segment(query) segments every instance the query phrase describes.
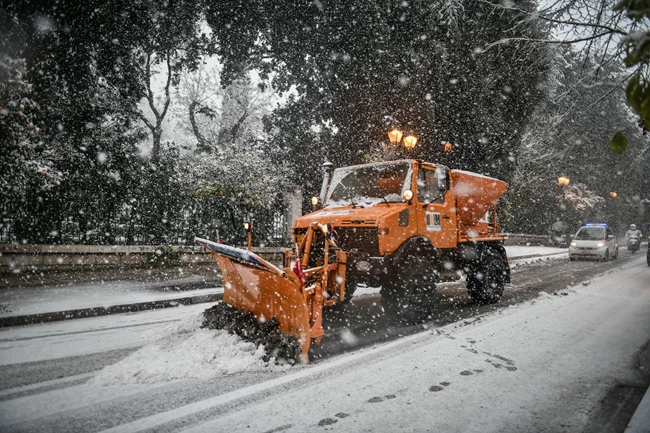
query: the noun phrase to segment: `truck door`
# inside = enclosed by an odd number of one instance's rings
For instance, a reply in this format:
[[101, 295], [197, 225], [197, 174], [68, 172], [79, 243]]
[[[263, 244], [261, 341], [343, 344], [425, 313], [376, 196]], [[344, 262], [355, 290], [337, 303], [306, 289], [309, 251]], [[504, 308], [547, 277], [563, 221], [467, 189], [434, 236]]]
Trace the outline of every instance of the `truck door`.
[[453, 198], [453, 192], [449, 190], [445, 191], [439, 188], [439, 176], [448, 176], [448, 167], [428, 167], [420, 165], [418, 173], [416, 212], [418, 223], [418, 231], [420, 235], [428, 238], [436, 248], [456, 248], [457, 237], [456, 232], [456, 219], [455, 204]]

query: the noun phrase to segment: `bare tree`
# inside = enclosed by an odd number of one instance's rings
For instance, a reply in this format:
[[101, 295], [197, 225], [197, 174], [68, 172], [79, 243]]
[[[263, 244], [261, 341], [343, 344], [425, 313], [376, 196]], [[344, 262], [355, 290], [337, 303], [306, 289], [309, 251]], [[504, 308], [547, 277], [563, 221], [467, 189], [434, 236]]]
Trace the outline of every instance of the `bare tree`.
[[[220, 123], [219, 114], [217, 108], [221, 99], [221, 89], [219, 83], [217, 70], [213, 70], [203, 65], [194, 72], [186, 72], [180, 78], [176, 96], [181, 108], [178, 114], [182, 116], [186, 113], [189, 121], [189, 130], [197, 140], [197, 146], [200, 150], [208, 151], [218, 130], [214, 126]], [[180, 122], [181, 125], [187, 125], [187, 122]]]
[[249, 77], [243, 77], [236, 80], [226, 88], [223, 95], [221, 128], [218, 140], [220, 146], [227, 145], [234, 145], [240, 142], [250, 140], [263, 134], [262, 125], [262, 118], [272, 112], [272, 102], [275, 95], [271, 91], [262, 89], [252, 83]]
[[263, 89], [246, 76], [235, 80], [225, 88], [220, 87], [217, 77], [217, 73], [206, 68], [199, 68], [196, 72], [186, 73], [181, 76], [177, 91], [177, 99], [180, 106], [178, 113], [182, 118], [181, 125], [196, 138], [198, 148], [203, 151], [214, 151], [225, 154], [236, 152], [247, 143], [264, 137], [262, 118], [273, 111], [273, 103], [278, 96], [268, 88]]
[[[153, 141], [152, 156], [154, 160], [158, 158], [160, 152], [162, 129], [162, 123], [166, 116], [170, 103], [170, 88], [173, 73], [170, 61], [170, 55], [168, 51], [163, 58], [159, 57], [155, 54], [149, 53], [145, 53], [145, 85], [142, 90], [142, 96], [147, 102], [154, 119], [152, 122], [145, 113], [140, 110], [136, 111], [139, 117], [151, 132]], [[163, 90], [163, 95], [162, 106], [158, 107], [156, 104], [156, 99], [152, 83], [154, 77], [155, 71], [151, 66], [162, 62], [166, 67], [165, 73], [166, 75]]]

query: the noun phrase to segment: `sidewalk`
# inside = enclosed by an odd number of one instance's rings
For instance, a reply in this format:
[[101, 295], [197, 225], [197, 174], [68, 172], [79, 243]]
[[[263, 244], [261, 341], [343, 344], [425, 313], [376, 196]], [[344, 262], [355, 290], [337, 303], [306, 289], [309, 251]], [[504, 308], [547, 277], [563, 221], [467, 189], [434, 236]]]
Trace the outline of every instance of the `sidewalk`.
[[568, 258], [568, 248], [563, 248], [540, 246], [505, 246], [510, 266], [514, 267], [530, 263], [542, 259], [561, 259]]
[[[0, 327], [25, 325], [29, 324], [171, 307], [207, 302], [215, 302], [223, 296], [221, 277], [215, 264], [182, 268], [107, 270], [80, 272], [64, 272], [40, 274], [22, 274], [0, 277]], [[532, 246], [506, 246], [511, 264], [522, 264], [541, 258], [562, 258], [567, 249]]]
[[0, 279], [0, 326], [18, 326], [27, 324], [162, 308], [206, 302], [213, 302], [221, 298], [223, 291], [221, 284], [221, 277], [216, 266], [212, 264], [208, 266], [196, 266], [191, 268], [153, 269], [106, 270], [83, 272], [65, 272], [6, 276]]

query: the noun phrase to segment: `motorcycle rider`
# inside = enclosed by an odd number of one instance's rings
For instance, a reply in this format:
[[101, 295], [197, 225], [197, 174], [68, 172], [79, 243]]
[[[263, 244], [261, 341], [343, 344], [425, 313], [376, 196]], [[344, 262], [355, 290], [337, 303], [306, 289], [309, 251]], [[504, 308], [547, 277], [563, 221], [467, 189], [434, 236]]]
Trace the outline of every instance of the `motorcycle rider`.
[[628, 250], [630, 246], [630, 242], [632, 239], [636, 240], [636, 248], [637, 250], [642, 237], [642, 231], [638, 230], [635, 224], [631, 224], [629, 229], [626, 233], [625, 235], [628, 240]]

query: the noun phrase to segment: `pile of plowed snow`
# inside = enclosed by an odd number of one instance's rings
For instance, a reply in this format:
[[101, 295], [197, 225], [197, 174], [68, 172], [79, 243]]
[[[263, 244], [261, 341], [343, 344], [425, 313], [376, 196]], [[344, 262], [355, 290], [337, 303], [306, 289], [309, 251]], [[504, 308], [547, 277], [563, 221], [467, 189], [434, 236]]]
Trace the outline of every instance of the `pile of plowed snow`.
[[161, 332], [154, 342], [145, 346], [118, 362], [103, 369], [89, 383], [100, 385], [154, 383], [183, 379], [208, 379], [220, 376], [245, 372], [276, 371], [291, 367], [276, 364], [273, 359], [268, 362], [264, 360], [266, 354], [263, 346], [244, 341], [238, 336], [223, 330], [214, 330], [201, 328], [204, 318], [202, 313], [176, 324], [171, 325]]
[[239, 336], [245, 341], [252, 342], [257, 346], [261, 345], [265, 348], [266, 356], [262, 359], [266, 361], [274, 359], [283, 364], [291, 364], [300, 363], [302, 359], [302, 350], [298, 338], [294, 335], [281, 332], [279, 326], [278, 318], [273, 318], [269, 320], [258, 320], [252, 312], [238, 309], [224, 302], [220, 302], [203, 312], [205, 318], [202, 327], [217, 330], [225, 330]]

